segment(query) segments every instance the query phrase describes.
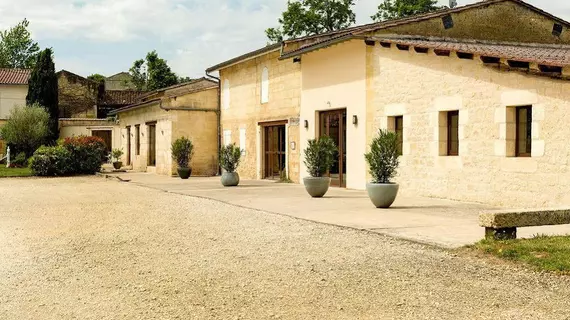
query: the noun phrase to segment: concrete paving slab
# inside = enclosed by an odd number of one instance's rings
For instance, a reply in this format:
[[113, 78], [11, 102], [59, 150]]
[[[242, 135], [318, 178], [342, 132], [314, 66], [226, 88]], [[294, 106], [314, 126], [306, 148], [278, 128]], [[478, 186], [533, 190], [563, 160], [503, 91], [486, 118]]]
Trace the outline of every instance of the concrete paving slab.
[[[223, 188], [218, 177], [193, 177], [188, 180], [145, 173], [119, 173], [112, 175], [129, 180], [134, 184], [164, 191], [212, 199], [235, 205], [317, 222], [360, 229], [447, 248], [455, 248], [475, 243], [484, 237], [484, 228], [478, 226], [478, 215], [480, 211], [486, 210], [501, 209], [480, 204], [422, 197], [408, 194], [402, 189], [391, 209], [377, 209], [373, 207], [365, 191], [330, 188], [326, 196], [320, 199], [311, 198], [305, 191], [304, 186], [297, 184], [286, 184], [265, 180], [241, 180], [239, 187]], [[558, 235], [570, 234], [570, 225], [524, 228], [519, 228], [519, 237], [531, 237], [537, 234]]]

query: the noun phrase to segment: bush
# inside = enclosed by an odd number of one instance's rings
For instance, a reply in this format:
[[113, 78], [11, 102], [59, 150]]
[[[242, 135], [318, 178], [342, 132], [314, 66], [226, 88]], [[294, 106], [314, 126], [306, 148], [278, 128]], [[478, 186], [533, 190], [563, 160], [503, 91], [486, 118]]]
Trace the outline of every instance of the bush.
[[11, 164], [10, 166], [14, 168], [18, 168], [27, 167], [27, 158], [25, 152], [19, 152], [14, 159], [11, 159]]
[[38, 147], [45, 143], [49, 132], [48, 129], [49, 116], [43, 107], [36, 104], [26, 107], [17, 107], [11, 110], [10, 114], [7, 121], [0, 129], [0, 137], [10, 146], [13, 154], [24, 152], [26, 158], [31, 156]]
[[111, 161], [114, 162], [120, 162], [121, 158], [124, 153], [122, 150], [123, 149], [113, 149], [111, 153]]
[[308, 140], [308, 147], [304, 151], [305, 158], [304, 163], [310, 176], [313, 177], [321, 177], [335, 164], [335, 156], [338, 150], [332, 138], [327, 136], [323, 136], [318, 139], [319, 140], [313, 139]]
[[72, 174], [94, 174], [100, 171], [102, 163], [106, 162], [107, 154], [105, 143], [101, 138], [92, 136], [80, 136], [76, 137], [65, 138], [62, 144], [70, 153], [70, 165], [73, 169]]
[[236, 171], [239, 165], [241, 158], [241, 150], [234, 144], [229, 144], [222, 147], [220, 151], [220, 165], [225, 171], [230, 173]]
[[191, 141], [185, 137], [181, 137], [174, 142], [171, 147], [172, 153], [172, 157], [177, 163], [179, 168], [189, 168], [189, 163], [193, 155], [194, 147]]
[[71, 160], [71, 154], [65, 147], [61, 146], [50, 147], [42, 146], [33, 155], [30, 160], [30, 167], [35, 176], [64, 176], [72, 173], [74, 169], [70, 166]]
[[399, 163], [398, 141], [398, 137], [396, 133], [385, 130], [380, 130], [377, 136], [372, 140], [370, 152], [365, 154], [365, 157], [370, 169], [370, 173], [373, 179], [372, 183], [390, 183], [390, 179], [394, 177]]

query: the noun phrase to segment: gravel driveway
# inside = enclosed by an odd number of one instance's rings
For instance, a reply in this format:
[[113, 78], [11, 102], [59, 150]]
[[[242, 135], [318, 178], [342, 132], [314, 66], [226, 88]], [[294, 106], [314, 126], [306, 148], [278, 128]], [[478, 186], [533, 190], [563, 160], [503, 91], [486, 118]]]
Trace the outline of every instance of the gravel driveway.
[[534, 273], [509, 266], [484, 261], [378, 235], [308, 222], [232, 206], [208, 200], [167, 193], [96, 177], [55, 179], [2, 179], [0, 185], [0, 319], [330, 319], [570, 319], [570, 278]]

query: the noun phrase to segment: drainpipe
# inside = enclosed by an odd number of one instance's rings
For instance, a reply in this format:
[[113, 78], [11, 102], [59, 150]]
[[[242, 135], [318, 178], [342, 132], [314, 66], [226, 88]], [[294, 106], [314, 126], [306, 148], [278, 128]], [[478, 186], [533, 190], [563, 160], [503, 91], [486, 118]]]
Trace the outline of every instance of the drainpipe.
[[208, 73], [210, 72], [206, 72], [206, 76], [218, 82], [218, 102], [217, 123], [217, 131], [218, 137], [217, 141], [218, 159], [218, 175], [221, 175], [221, 168], [219, 164], [220, 154], [221, 144], [222, 146], [221, 137], [221, 79], [218, 77], [213, 76]]

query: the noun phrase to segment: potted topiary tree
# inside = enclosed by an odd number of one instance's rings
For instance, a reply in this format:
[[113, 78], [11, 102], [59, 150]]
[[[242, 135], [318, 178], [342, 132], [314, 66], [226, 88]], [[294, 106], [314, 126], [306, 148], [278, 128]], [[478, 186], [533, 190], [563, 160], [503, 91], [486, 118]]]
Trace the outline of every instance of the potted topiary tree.
[[329, 189], [331, 178], [324, 176], [332, 167], [335, 162], [335, 155], [337, 151], [337, 148], [333, 140], [327, 136], [323, 136], [318, 139], [312, 139], [308, 140], [308, 146], [304, 151], [305, 158], [304, 163], [310, 176], [303, 179], [306, 190], [312, 197], [317, 198], [323, 197]]
[[372, 182], [367, 184], [367, 188], [368, 194], [373, 204], [378, 208], [389, 208], [395, 200], [399, 189], [399, 185], [389, 181], [395, 176], [399, 163], [398, 141], [398, 137], [396, 133], [385, 130], [380, 130], [378, 134], [373, 140], [371, 144], [370, 152], [366, 153], [365, 156], [372, 178]]
[[241, 155], [242, 151], [234, 144], [229, 144], [222, 147], [220, 151], [220, 165], [224, 171], [221, 178], [222, 185], [226, 187], [237, 186], [240, 180], [239, 175], [236, 171], [239, 165], [241, 159]]
[[172, 154], [172, 158], [176, 161], [178, 165], [177, 172], [181, 179], [188, 179], [193, 171], [189, 166], [189, 162], [190, 162], [194, 152], [194, 147], [191, 141], [188, 138], [182, 137], [173, 142], [171, 148]]
[[123, 153], [122, 149], [113, 149], [111, 153], [111, 156], [114, 169], [118, 170], [121, 169], [122, 165], [121, 158], [124, 153]]

